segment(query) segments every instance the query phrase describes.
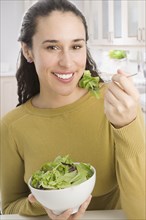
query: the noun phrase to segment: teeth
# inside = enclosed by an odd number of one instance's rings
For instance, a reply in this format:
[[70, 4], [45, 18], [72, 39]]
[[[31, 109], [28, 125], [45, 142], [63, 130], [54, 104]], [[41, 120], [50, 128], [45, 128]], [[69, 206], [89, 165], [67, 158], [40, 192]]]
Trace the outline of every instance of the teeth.
[[54, 73], [56, 76], [62, 79], [68, 79], [72, 77], [73, 75], [73, 73], [69, 74], [62, 74]]

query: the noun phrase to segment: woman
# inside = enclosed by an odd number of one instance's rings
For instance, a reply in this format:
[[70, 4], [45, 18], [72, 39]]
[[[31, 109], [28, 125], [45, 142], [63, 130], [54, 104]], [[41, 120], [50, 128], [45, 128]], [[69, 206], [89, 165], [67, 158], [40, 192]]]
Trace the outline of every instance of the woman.
[[[127, 78], [125, 73], [120, 70], [113, 76], [112, 81], [107, 88], [102, 86], [99, 99], [97, 99], [87, 90], [79, 87], [79, 80], [82, 78], [84, 70], [90, 70], [92, 76], [97, 76], [98, 72], [95, 64], [91, 57], [87, 47], [88, 34], [86, 22], [84, 17], [76, 7], [66, 0], [41, 0], [32, 6], [25, 15], [22, 24], [19, 40], [22, 46], [20, 63], [16, 76], [18, 83], [18, 92], [19, 100], [18, 107], [6, 115], [2, 120], [2, 143], [1, 147], [2, 153], [2, 184], [2, 206], [4, 214], [17, 213], [21, 215], [26, 215], [35, 216], [48, 214], [50, 219], [79, 219], [85, 211], [87, 207], [91, 210], [102, 209], [117, 209], [122, 208], [126, 214], [128, 219], [145, 219], [144, 208], [145, 201], [144, 190], [144, 125], [139, 104], [139, 96], [138, 92], [129, 78]], [[69, 154], [76, 161], [86, 162], [92, 164], [96, 169], [97, 175], [97, 179], [93, 194], [92, 201], [90, 196], [75, 215], [71, 215], [72, 210], [68, 210], [59, 216], [54, 215], [51, 211], [41, 206], [30, 193], [27, 183], [33, 172], [40, 168], [41, 165], [52, 160], [57, 156]]]

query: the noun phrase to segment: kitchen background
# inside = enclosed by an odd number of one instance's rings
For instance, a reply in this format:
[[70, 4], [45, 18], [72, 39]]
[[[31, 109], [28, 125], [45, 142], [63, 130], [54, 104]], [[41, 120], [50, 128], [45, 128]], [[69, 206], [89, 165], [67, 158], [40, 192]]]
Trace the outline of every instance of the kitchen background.
[[[84, 14], [87, 20], [89, 32], [89, 39], [88, 46], [93, 57], [96, 62], [99, 69], [105, 73], [101, 76], [105, 79], [111, 78], [111, 75], [119, 68], [121, 68], [130, 74], [138, 72], [138, 74], [133, 79], [136, 86], [140, 92], [140, 98], [143, 111], [146, 115], [146, 49], [145, 38], [146, 34], [145, 23], [145, 0], [74, 0], [73, 2]], [[1, 43], [0, 78], [1, 104], [0, 111], [2, 116], [15, 107], [17, 103], [17, 89], [15, 75], [17, 62], [20, 46], [17, 41], [22, 17], [29, 6], [36, 2], [33, 0], [0, 0], [1, 20], [0, 18], [1, 26]], [[112, 50], [126, 50], [127, 58], [117, 60], [109, 58], [109, 52]]]

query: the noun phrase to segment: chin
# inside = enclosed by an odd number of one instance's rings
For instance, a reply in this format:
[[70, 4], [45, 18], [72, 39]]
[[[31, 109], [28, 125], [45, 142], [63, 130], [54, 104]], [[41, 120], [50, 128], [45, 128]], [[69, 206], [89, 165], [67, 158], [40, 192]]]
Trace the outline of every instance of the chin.
[[73, 91], [63, 91], [65, 92], [60, 92], [59, 95], [62, 96], [69, 96], [73, 94]]
[[57, 93], [59, 94], [57, 95], [65, 96], [69, 96], [77, 93], [79, 88], [80, 87], [72, 88], [71, 89], [71, 85], [69, 88], [64, 88], [63, 90], [63, 88], [59, 91], [58, 89], [58, 93], [57, 90], [56, 93]]

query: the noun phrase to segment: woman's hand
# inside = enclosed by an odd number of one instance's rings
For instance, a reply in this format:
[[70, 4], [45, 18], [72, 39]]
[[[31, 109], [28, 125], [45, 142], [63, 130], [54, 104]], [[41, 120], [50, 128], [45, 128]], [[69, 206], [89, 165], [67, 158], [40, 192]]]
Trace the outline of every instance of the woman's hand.
[[[72, 209], [69, 209], [61, 214], [62, 215], [56, 215], [50, 210], [44, 207], [44, 208], [50, 219], [55, 220], [77, 220], [81, 218], [85, 212], [91, 200], [92, 196], [90, 195], [88, 199], [81, 205], [77, 213], [73, 214], [70, 213], [72, 213]], [[28, 196], [28, 200], [32, 203], [36, 202], [36, 201], [35, 197], [31, 194]]]
[[115, 74], [112, 78], [112, 82], [110, 83], [106, 93], [105, 94], [105, 101], [104, 105], [105, 109], [105, 113], [108, 119], [116, 128], [120, 128], [127, 125], [133, 121], [136, 118], [139, 101], [139, 93], [132, 82], [131, 78], [128, 78], [126, 74], [122, 71], [118, 69], [117, 74]]

